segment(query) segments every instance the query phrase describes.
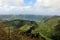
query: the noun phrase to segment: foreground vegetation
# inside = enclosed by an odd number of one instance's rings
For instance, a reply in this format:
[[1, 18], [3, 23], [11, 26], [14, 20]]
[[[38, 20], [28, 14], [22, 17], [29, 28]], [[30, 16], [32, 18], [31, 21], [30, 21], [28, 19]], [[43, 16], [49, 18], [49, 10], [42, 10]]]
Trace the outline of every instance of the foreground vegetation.
[[50, 19], [45, 22], [41, 21], [36, 21], [35, 23], [35, 21], [21, 20], [14, 20], [2, 22], [0, 22], [0, 40], [60, 40], [60, 18], [52, 18], [54, 19]]

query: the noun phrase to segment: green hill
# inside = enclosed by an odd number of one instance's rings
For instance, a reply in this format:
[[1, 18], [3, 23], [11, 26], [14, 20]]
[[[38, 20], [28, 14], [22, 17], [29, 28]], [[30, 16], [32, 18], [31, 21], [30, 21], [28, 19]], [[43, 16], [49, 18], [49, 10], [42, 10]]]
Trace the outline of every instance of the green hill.
[[[60, 17], [58, 16], [52, 16], [54, 17], [49, 17], [48, 19], [48, 16], [46, 20], [44, 17], [45, 21], [37, 21], [23, 20], [17, 19], [6, 21], [8, 20], [0, 22], [0, 31], [3, 33], [7, 34], [5, 36], [4, 34], [4, 39], [7, 40], [60, 40]], [[0, 33], [0, 35], [3, 35], [1, 33]], [[1, 39], [2, 36], [1, 36], [0, 36]], [[5, 39], [6, 36], [7, 39]], [[3, 40], [2, 38], [1, 40]]]

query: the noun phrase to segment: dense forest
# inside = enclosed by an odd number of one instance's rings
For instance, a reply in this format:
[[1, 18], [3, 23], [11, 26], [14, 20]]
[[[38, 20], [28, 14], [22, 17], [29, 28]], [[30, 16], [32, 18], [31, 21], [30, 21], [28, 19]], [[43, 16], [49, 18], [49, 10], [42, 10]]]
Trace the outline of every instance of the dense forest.
[[[0, 40], [60, 40], [60, 16], [46, 17], [45, 18], [43, 17], [43, 20], [40, 21], [31, 21], [31, 20], [20, 20], [20, 19], [9, 20], [9, 21], [0, 21]], [[46, 19], [45, 18], [46, 18]], [[45, 20], [44, 19], [45, 19]], [[44, 20], [44, 21], [43, 21]]]

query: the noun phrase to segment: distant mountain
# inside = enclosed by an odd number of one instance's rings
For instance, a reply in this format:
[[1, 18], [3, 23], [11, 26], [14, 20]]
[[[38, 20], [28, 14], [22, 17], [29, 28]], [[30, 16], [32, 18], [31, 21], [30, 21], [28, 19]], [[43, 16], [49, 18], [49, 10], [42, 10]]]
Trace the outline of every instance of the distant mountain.
[[51, 19], [60, 18], [60, 16], [53, 16], [41, 15], [0, 15], [0, 22], [3, 21], [9, 21], [19, 19], [19, 20], [23, 20], [36, 21], [41, 21], [46, 22]]
[[60, 16], [53, 16], [51, 17], [46, 20], [47, 21], [56, 19], [60, 19]]
[[52, 16], [48, 16], [36, 15], [0, 15], [0, 21], [8, 21], [17, 19], [24, 20], [36, 21], [44, 21], [51, 17]]

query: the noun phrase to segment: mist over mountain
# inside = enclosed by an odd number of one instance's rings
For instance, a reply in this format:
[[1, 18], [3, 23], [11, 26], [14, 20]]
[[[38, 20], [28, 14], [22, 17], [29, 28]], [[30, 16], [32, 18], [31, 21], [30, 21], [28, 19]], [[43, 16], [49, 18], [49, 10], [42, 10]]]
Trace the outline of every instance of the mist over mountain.
[[8, 21], [17, 19], [24, 20], [36, 21], [45, 21], [54, 16], [50, 16], [38, 15], [0, 15], [0, 21]]

